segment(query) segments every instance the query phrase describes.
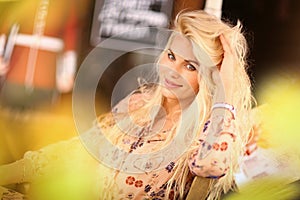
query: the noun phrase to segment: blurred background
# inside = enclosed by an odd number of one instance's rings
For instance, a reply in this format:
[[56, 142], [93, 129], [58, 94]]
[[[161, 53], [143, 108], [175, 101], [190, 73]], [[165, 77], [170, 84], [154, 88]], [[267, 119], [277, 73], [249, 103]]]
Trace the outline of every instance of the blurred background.
[[[0, 165], [20, 159], [26, 151], [38, 149], [48, 144], [73, 137], [77, 135], [76, 127], [72, 115], [72, 89], [75, 77], [81, 65], [92, 50], [105, 39], [122, 31], [140, 27], [156, 27], [167, 28], [178, 12], [184, 9], [204, 9], [207, 2], [203, 0], [133, 0], [127, 1], [105, 0], [0, 0], [0, 53], [1, 57], [0, 78], [1, 107], [0, 114]], [[235, 23], [238, 19], [242, 22], [249, 45], [249, 72], [253, 86], [253, 93], [257, 100], [259, 106], [266, 104], [271, 105], [275, 102], [276, 107], [271, 106], [266, 115], [273, 119], [271, 124], [277, 124], [278, 128], [265, 131], [275, 133], [284, 130], [287, 144], [297, 146], [288, 138], [299, 139], [297, 122], [299, 101], [300, 33], [300, 1], [296, 0], [223, 0], [221, 4], [222, 18]], [[97, 113], [106, 112], [110, 107], [111, 95], [115, 85], [122, 75], [134, 66], [153, 61], [153, 55], [129, 52], [116, 59], [105, 72], [99, 83], [96, 94], [96, 106]], [[126, 45], [135, 45], [136, 42], [151, 46], [153, 42], [147, 33], [140, 33], [126, 38], [117, 38], [115, 42], [125, 42], [124, 49], [115, 49], [113, 45], [104, 49], [111, 54], [122, 52], [126, 52]], [[261, 136], [262, 147], [271, 141]], [[280, 113], [273, 116], [274, 110]], [[281, 141], [279, 136], [275, 141]], [[125, 90], [124, 95], [129, 92]]]

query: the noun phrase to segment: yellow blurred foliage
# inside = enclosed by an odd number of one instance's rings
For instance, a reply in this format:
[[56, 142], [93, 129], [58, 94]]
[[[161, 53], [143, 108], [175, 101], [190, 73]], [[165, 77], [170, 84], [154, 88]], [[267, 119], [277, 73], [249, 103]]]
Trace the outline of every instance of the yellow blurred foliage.
[[29, 150], [37, 150], [45, 146], [59, 141], [68, 139], [77, 135], [75, 124], [72, 117], [70, 101], [68, 102], [53, 108], [36, 111], [31, 111], [21, 112], [13, 111], [3, 108], [0, 109], [0, 164], [3, 164], [15, 161], [23, 157], [24, 153]]
[[299, 118], [300, 110], [300, 81], [298, 78], [294, 78], [283, 76], [270, 77], [263, 86], [258, 93], [258, 100], [265, 103], [265, 105], [261, 107], [261, 112], [262, 122], [261, 126], [262, 130], [261, 136], [259, 141], [262, 145], [263, 141], [265, 141], [272, 147], [276, 149], [281, 149], [288, 150], [292, 152], [300, 152], [300, 147], [299, 143], [300, 139], [300, 122]]

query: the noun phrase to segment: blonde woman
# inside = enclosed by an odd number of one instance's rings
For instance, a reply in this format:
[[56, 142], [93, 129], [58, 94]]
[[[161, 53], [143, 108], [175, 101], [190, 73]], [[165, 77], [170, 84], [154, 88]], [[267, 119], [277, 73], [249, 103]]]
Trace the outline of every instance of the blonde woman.
[[[23, 159], [13, 164], [2, 166], [0, 170], [0, 184], [4, 184], [16, 182], [37, 182], [38, 177], [45, 176], [47, 170], [52, 170], [56, 167], [51, 159], [61, 167], [64, 161], [71, 167], [66, 171], [75, 169], [72, 164], [89, 166], [84, 177], [89, 177], [94, 188], [89, 194], [97, 199], [182, 199], [191, 198], [188, 193], [191, 187], [203, 195], [203, 199], [219, 199], [222, 194], [234, 189], [234, 173], [238, 167], [238, 158], [242, 155], [251, 127], [248, 118], [252, 100], [250, 80], [246, 72], [246, 60], [247, 47], [245, 39], [241, 32], [241, 25], [231, 26], [212, 16], [203, 11], [191, 11], [179, 13], [175, 20], [173, 32], [169, 39], [168, 43], [159, 58], [155, 69], [159, 78], [159, 84], [144, 84], [116, 105], [111, 112], [99, 117], [94, 127], [80, 138], [86, 143], [90, 150], [100, 160], [100, 164], [84, 152], [77, 138], [47, 147], [37, 152], [28, 152]], [[193, 188], [193, 181], [198, 177], [203, 177], [203, 188]], [[9, 176], [8, 170], [15, 170], [21, 168], [16, 176]], [[80, 199], [80, 195], [75, 198]]]

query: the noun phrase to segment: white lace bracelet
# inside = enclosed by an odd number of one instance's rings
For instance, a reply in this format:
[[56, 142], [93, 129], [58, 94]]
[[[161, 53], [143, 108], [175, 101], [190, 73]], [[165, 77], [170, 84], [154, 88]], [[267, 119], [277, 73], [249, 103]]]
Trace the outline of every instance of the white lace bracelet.
[[212, 106], [212, 110], [216, 109], [217, 108], [223, 108], [229, 110], [233, 116], [233, 119], [235, 119], [236, 115], [236, 111], [234, 107], [234, 106], [231, 105], [227, 103], [225, 103], [219, 102], [221, 103], [216, 103]]

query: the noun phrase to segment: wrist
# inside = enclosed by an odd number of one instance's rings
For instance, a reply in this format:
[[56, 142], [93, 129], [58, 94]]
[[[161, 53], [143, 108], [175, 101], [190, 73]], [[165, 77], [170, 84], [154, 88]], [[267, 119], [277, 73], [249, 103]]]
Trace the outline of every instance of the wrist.
[[234, 106], [226, 102], [215, 102], [212, 107], [212, 111], [218, 109], [223, 109], [229, 111], [231, 114], [233, 119], [235, 119], [236, 115], [236, 110]]
[[214, 103], [221, 102], [225, 102], [229, 104], [233, 105], [233, 96], [232, 92], [231, 92], [228, 90], [224, 91], [224, 90], [217, 89], [216, 93], [215, 93], [213, 101]]

